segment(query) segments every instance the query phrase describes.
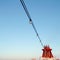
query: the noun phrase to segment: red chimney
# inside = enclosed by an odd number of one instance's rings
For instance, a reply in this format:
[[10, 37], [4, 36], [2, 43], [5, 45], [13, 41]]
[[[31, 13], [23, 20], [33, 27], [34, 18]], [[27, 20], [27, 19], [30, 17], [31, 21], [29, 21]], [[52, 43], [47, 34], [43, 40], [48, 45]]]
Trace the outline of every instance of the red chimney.
[[42, 57], [47, 58], [52, 58], [53, 56], [51, 51], [52, 49], [48, 46], [44, 46], [44, 49], [42, 49], [43, 52]]

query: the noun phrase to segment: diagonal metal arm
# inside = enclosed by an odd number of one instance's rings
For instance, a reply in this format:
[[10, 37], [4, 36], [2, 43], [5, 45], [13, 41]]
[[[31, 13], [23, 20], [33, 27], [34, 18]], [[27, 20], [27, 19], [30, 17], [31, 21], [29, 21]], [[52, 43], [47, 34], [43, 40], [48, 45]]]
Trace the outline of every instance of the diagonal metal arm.
[[26, 6], [23, 0], [20, 0], [21, 3], [29, 19], [29, 21], [33, 28], [40, 42], [42, 46], [43, 48], [44, 46], [41, 40], [37, 31], [31, 18]]

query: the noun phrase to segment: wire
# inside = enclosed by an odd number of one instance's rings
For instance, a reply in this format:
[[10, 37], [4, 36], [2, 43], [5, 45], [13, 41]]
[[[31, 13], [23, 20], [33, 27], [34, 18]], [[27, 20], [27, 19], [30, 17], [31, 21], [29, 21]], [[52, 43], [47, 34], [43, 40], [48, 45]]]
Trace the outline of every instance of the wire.
[[32, 20], [29, 13], [27, 8], [23, 0], [20, 0], [21, 3], [29, 19], [29, 21], [33, 28], [40, 42], [42, 46], [43, 48], [44, 46], [40, 38], [38, 33]]

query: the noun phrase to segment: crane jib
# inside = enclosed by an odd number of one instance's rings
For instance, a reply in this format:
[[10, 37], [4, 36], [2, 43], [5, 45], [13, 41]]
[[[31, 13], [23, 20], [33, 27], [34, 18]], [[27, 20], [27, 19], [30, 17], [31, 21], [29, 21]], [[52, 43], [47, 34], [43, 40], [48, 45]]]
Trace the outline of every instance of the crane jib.
[[44, 46], [40, 38], [38, 33], [32, 20], [29, 13], [25, 4], [23, 0], [20, 0], [21, 3], [29, 19], [29, 21], [33, 28], [40, 42], [42, 46], [43, 48]]

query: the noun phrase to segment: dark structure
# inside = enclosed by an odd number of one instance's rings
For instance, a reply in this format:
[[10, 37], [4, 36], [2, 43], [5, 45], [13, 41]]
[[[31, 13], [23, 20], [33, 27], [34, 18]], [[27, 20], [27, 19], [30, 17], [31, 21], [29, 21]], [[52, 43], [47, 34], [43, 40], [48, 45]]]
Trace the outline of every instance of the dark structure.
[[21, 3], [26, 14], [29, 20], [29, 21], [33, 28], [38, 38], [41, 45], [44, 49], [42, 49], [43, 51], [42, 57], [47, 58], [52, 58], [53, 56], [51, 51], [52, 49], [51, 50], [49, 46], [44, 46], [42, 42], [42, 40], [41, 40], [39, 35], [33, 22], [30, 15], [26, 6], [24, 2], [24, 0], [20, 0]]
[[42, 57], [47, 58], [52, 58], [53, 56], [51, 51], [52, 49], [48, 46], [44, 46], [44, 49], [42, 49], [43, 52]]

